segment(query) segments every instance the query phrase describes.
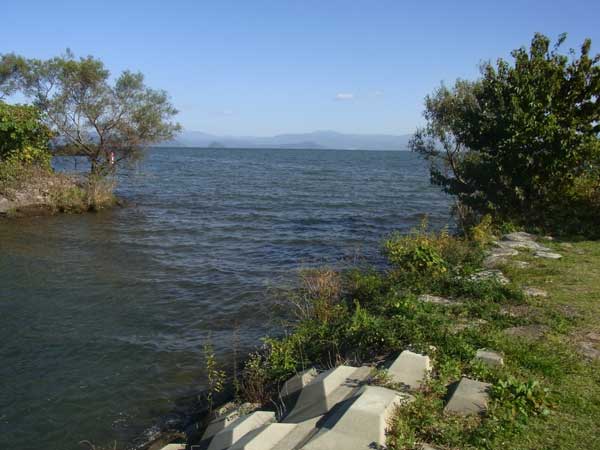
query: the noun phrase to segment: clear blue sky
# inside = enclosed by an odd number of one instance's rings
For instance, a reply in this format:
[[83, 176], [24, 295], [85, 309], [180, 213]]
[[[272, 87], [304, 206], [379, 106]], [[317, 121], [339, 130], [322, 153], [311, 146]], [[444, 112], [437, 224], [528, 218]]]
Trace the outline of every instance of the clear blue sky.
[[541, 1], [513, 0], [496, 1], [306, 0], [214, 0], [154, 0], [48, 1], [5, 1], [0, 9], [0, 53], [13, 51], [31, 57], [51, 57], [69, 47], [78, 55], [93, 55], [103, 60], [113, 74], [128, 69], [143, 71], [150, 86], [166, 89], [181, 112], [178, 120], [188, 129], [223, 134], [268, 135], [278, 133], [331, 129], [343, 132], [404, 134], [420, 124], [423, 97], [443, 81], [452, 82], [458, 77], [474, 78], [480, 61], [508, 56], [511, 49], [527, 44], [537, 30], [554, 38], [563, 31], [568, 33], [567, 47], [578, 47], [586, 36], [594, 40], [593, 50], [600, 53], [600, 0]]

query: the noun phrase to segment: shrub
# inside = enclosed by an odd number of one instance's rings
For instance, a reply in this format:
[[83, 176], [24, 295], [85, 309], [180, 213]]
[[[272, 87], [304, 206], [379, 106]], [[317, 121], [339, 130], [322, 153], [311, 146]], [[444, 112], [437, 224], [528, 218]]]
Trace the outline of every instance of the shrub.
[[447, 244], [449, 238], [448, 234], [444, 232], [437, 235], [427, 231], [427, 224], [425, 220], [419, 229], [413, 231], [408, 235], [395, 234], [384, 243], [384, 252], [392, 265], [404, 271], [415, 273], [427, 273], [433, 275], [438, 275], [447, 271], [447, 264], [442, 255], [443, 251]]
[[548, 390], [542, 388], [537, 381], [530, 380], [526, 382], [519, 381], [512, 376], [498, 382], [492, 387], [491, 394], [497, 403], [497, 408], [495, 412], [502, 420], [510, 421], [525, 422], [532, 416], [542, 415], [544, 416], [549, 414]]

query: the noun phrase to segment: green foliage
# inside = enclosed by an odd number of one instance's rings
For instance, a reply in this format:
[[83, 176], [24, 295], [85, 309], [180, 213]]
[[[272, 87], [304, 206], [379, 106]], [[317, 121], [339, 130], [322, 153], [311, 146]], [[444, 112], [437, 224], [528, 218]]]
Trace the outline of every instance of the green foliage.
[[384, 251], [390, 263], [404, 271], [415, 273], [425, 272], [434, 275], [441, 274], [447, 271], [447, 262], [442, 258], [442, 253], [445, 243], [446, 235], [437, 236], [427, 231], [427, 225], [424, 221], [420, 229], [414, 230], [408, 235], [395, 234], [384, 243]]
[[509, 377], [501, 380], [492, 387], [491, 395], [498, 403], [495, 414], [500, 416], [501, 420], [526, 422], [530, 417], [540, 415], [545, 416], [550, 413], [548, 400], [549, 390], [541, 387], [538, 381], [531, 380], [524, 382], [519, 381], [513, 377]]
[[207, 379], [207, 399], [209, 411], [212, 411], [213, 405], [214, 395], [223, 391], [226, 375], [224, 371], [218, 368], [218, 366], [214, 352], [213, 345], [209, 342], [205, 342], [203, 349], [206, 375]]
[[181, 128], [171, 120], [177, 112], [164, 91], [151, 89], [145, 85], [143, 74], [125, 71], [112, 83], [109, 71], [104, 67], [103, 62], [90, 56], [85, 58], [76, 59], [68, 50], [65, 55], [46, 60], [28, 59], [12, 54], [5, 54], [0, 57], [0, 90], [13, 91], [17, 89], [42, 111], [44, 121], [59, 137], [63, 144], [89, 158], [93, 172], [99, 174], [110, 173], [113, 169], [109, 161], [111, 152], [116, 153], [116, 161], [127, 160], [136, 157], [142, 149], [153, 143], [169, 139]]
[[35, 107], [22, 105], [10, 105], [0, 101], [0, 161], [12, 160], [27, 165], [35, 165], [49, 169], [51, 156], [48, 150], [48, 143], [52, 135], [49, 129], [42, 123], [40, 113]]
[[502, 220], [545, 227], [572, 228], [582, 222], [597, 220], [599, 215], [598, 190], [600, 186], [600, 105], [597, 101], [600, 91], [600, 56], [590, 55], [591, 41], [585, 40], [577, 58], [562, 54], [558, 51], [566, 36], [561, 36], [554, 47], [550, 49], [550, 39], [536, 33], [528, 50], [521, 48], [512, 52], [513, 64], [499, 58], [496, 64], [486, 63], [481, 67], [481, 78], [474, 82], [460, 80], [451, 88], [443, 86], [426, 98], [426, 127], [418, 130], [410, 146], [429, 160], [432, 180], [450, 194], [456, 195], [460, 203], [481, 215], [489, 213]]

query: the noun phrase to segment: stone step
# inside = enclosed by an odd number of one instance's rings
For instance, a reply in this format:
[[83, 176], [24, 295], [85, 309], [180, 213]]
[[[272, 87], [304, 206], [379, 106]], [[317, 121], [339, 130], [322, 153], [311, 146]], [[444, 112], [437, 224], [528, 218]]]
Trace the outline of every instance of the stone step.
[[317, 372], [315, 368], [310, 368], [293, 376], [285, 382], [281, 389], [279, 394], [281, 398], [287, 397], [299, 391], [312, 382], [317, 376]]
[[455, 413], [461, 415], [471, 415], [480, 414], [486, 411], [489, 397], [488, 391], [491, 387], [491, 384], [478, 381], [463, 377], [458, 384], [449, 401], [444, 410], [447, 412]]
[[297, 426], [297, 424], [278, 423], [273, 423], [259, 428], [248, 433], [237, 441], [229, 450], [272, 450], [277, 444], [294, 430]]
[[428, 356], [405, 350], [396, 359], [389, 368], [388, 373], [394, 383], [400, 383], [409, 390], [417, 390], [421, 388], [432, 370], [430, 359]]
[[336, 404], [344, 400], [353, 394], [361, 384], [367, 380], [371, 372], [371, 368], [366, 366], [360, 367], [359, 368], [342, 365], [318, 375], [307, 385], [301, 390], [297, 400], [292, 410], [285, 418], [282, 422], [289, 423], [299, 423], [324, 414], [331, 410]]
[[208, 447], [208, 450], [222, 450], [232, 446], [245, 435], [250, 432], [275, 421], [275, 413], [267, 411], [256, 411], [252, 413], [238, 418], [228, 425], [223, 429], [215, 434]]
[[347, 400], [334, 411], [326, 417], [316, 434], [301, 449], [306, 450], [365, 450], [386, 444], [386, 428], [392, 414], [396, 407], [415, 399], [408, 394], [403, 394], [386, 388], [374, 386], [364, 386], [356, 396]]

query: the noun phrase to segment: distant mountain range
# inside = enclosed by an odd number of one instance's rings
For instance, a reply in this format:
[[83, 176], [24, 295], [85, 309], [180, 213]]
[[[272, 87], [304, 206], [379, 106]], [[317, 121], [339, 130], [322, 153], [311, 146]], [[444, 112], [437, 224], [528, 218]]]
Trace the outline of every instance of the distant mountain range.
[[382, 150], [407, 150], [411, 135], [358, 134], [347, 134], [330, 131], [317, 131], [309, 133], [289, 134], [281, 134], [270, 137], [234, 136], [219, 136], [196, 131], [184, 131], [174, 139], [160, 144], [162, 146], [192, 147], [229, 148], [285, 148], [308, 149], [341, 149]]

